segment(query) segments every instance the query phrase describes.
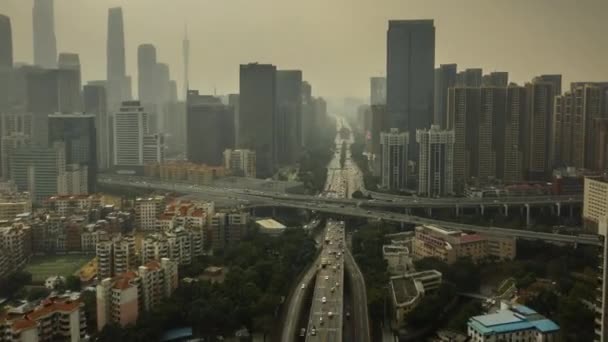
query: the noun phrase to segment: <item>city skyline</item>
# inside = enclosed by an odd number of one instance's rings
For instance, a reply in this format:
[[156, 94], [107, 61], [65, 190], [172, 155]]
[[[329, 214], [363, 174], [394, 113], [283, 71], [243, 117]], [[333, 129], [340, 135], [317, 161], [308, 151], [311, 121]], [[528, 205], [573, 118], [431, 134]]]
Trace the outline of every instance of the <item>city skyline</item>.
[[[108, 8], [119, 6], [123, 8], [125, 30], [127, 75], [135, 75], [137, 68], [137, 45], [149, 42], [157, 46], [159, 58], [169, 64], [180, 87], [183, 83], [182, 40], [187, 22], [191, 47], [190, 85], [204, 93], [234, 93], [238, 88], [238, 65], [252, 62], [271, 63], [282, 69], [301, 69], [315, 87], [314, 93], [330, 97], [356, 96], [367, 99], [369, 77], [385, 75], [386, 47], [385, 36], [389, 19], [434, 19], [436, 28], [436, 49], [435, 68], [441, 64], [456, 63], [460, 69], [480, 67], [486, 71], [508, 71], [510, 80], [522, 85], [538, 74], [564, 74], [564, 85], [574, 81], [597, 81], [608, 78], [608, 69], [600, 67], [608, 51], [605, 45], [588, 43], [593, 40], [601, 40], [602, 14], [608, 10], [608, 3], [600, 0], [588, 0], [584, 4], [561, 1], [511, 2], [507, 4], [486, 4], [481, 1], [469, 0], [457, 6], [448, 6], [439, 1], [387, 1], [380, 7], [358, 1], [349, 2], [349, 15], [344, 15], [345, 2], [327, 4], [317, 1], [300, 4], [277, 4], [269, 0], [250, 2], [238, 0], [227, 4], [207, 4], [186, 0], [176, 1], [170, 10], [160, 1], [129, 1], [109, 0], [95, 3], [55, 1], [55, 32], [57, 39], [57, 51], [79, 53], [83, 69], [83, 84], [90, 80], [105, 79], [106, 71], [105, 47]], [[31, 1], [6, 0], [0, 4], [0, 13], [11, 17], [15, 62], [33, 62]], [[318, 46], [317, 54], [310, 54], [300, 46]], [[586, 25], [567, 26], [564, 22], [575, 22], [584, 18]], [[79, 13], [81, 20], [77, 22], [71, 13]], [[146, 20], [138, 16], [145, 8]], [[572, 62], [585, 58], [585, 63]], [[135, 79], [133, 93], [137, 91]]]

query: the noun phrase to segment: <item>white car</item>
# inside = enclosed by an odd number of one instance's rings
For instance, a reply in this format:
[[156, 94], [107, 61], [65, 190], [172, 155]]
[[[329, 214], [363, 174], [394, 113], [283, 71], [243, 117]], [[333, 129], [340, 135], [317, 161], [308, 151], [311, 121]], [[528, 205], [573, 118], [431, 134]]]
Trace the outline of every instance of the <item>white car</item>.
[[327, 302], [327, 301], [326, 297], [322, 297], [322, 302], [323, 304]]
[[301, 289], [305, 289], [306, 286], [303, 282], [301, 285]]
[[325, 276], [325, 280], [329, 280], [329, 276]]

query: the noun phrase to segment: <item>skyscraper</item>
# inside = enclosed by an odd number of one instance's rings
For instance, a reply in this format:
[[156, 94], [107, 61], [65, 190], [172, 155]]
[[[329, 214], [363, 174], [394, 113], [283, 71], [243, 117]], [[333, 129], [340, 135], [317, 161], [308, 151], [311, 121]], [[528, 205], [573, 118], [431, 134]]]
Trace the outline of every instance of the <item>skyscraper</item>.
[[472, 176], [476, 175], [477, 170], [472, 168], [477, 158], [478, 131], [476, 128], [480, 113], [481, 93], [479, 88], [473, 88], [460, 87], [456, 88], [450, 88], [448, 92], [448, 120], [447, 129], [455, 131], [454, 156], [454, 186], [456, 192], [462, 192], [467, 182]]
[[49, 146], [56, 142], [62, 142], [65, 147], [65, 160], [66, 164], [76, 164], [82, 166], [86, 166], [87, 172], [87, 187], [90, 192], [95, 192], [97, 180], [97, 142], [95, 122], [95, 115], [91, 114], [74, 113], [70, 114], [55, 114], [49, 115]]
[[107, 86], [108, 104], [110, 109], [118, 108], [123, 100], [131, 100], [131, 79], [126, 75], [125, 56], [125, 46], [123, 20], [122, 8], [119, 7], [109, 8], [108, 17], [107, 54]]
[[496, 155], [496, 177], [507, 183], [521, 181], [523, 178], [524, 165], [523, 161], [524, 157], [524, 151], [527, 146], [523, 140], [523, 136], [521, 128], [529, 109], [526, 88], [515, 85], [509, 85], [506, 89], [501, 87], [506, 93], [504, 114], [496, 115], [494, 121], [494, 140], [493, 144]]
[[9, 17], [4, 15], [0, 14], [0, 68], [13, 66], [13, 55], [12, 36], [11, 21]]
[[107, 107], [107, 101], [105, 85], [90, 83], [83, 87], [84, 103], [84, 112], [95, 116], [95, 122], [97, 141], [97, 157], [99, 169], [104, 170], [110, 168], [110, 145], [109, 122]]
[[189, 68], [190, 42], [188, 38], [187, 26], [185, 29], [185, 34], [184, 39], [182, 43], [183, 65], [184, 67], [184, 99], [188, 98], [187, 97], [189, 85]]
[[138, 46], [138, 100], [145, 106], [156, 103], [158, 85], [156, 81], [156, 63], [157, 65], [156, 48], [151, 44], [143, 44]]
[[302, 72], [299, 70], [278, 70], [276, 73], [276, 98], [277, 102], [276, 107], [276, 136], [278, 149], [277, 154], [278, 161], [283, 164], [292, 164], [297, 161], [300, 153], [302, 138], [301, 136], [302, 132]]
[[167, 127], [167, 120], [171, 119], [168, 115], [167, 111], [168, 109], [168, 104], [170, 100], [170, 72], [168, 64], [164, 63], [157, 63], [155, 69], [156, 97], [156, 102], [157, 127], [156, 131], [161, 132], [165, 132], [165, 128]]
[[123, 171], [129, 173], [142, 173], [144, 162], [144, 142], [145, 136], [149, 135], [148, 126], [148, 115], [139, 101], [125, 101], [118, 112], [114, 114], [113, 127], [113, 156], [114, 166], [117, 172]]
[[457, 73], [456, 86], [463, 87], [480, 87], [482, 84], [482, 74], [483, 72], [481, 68], [469, 68]]
[[256, 173], [258, 177], [269, 177], [274, 174], [277, 148], [276, 143], [276, 69], [274, 65], [253, 63], [240, 66], [239, 127], [238, 139], [240, 148], [254, 149], [257, 158]]
[[70, 53], [60, 53], [58, 60], [58, 79], [57, 79], [59, 90], [59, 112], [69, 113], [82, 111], [81, 76], [81, 68], [78, 54]]
[[380, 137], [382, 149], [382, 159], [381, 178], [382, 186], [388, 189], [395, 190], [405, 189], [407, 186], [407, 174], [408, 160], [407, 156], [409, 139], [408, 132], [399, 132], [399, 130], [391, 127], [390, 132], [383, 132]]
[[416, 140], [420, 150], [419, 154], [420, 158], [418, 177], [418, 193], [430, 197], [438, 197], [453, 194], [453, 171], [454, 149], [454, 132], [440, 129], [439, 125], [432, 125], [429, 130], [418, 130], [416, 134]]
[[386, 81], [387, 83], [386, 77], [370, 77], [370, 105], [386, 105]]
[[508, 84], [508, 72], [503, 72], [498, 71], [494, 72], [489, 73], [491, 74], [484, 75], [482, 76], [481, 85], [487, 87], [492, 87], [490, 86], [499, 87], [506, 87]]
[[594, 160], [595, 156], [595, 150], [593, 135], [593, 120], [601, 117], [601, 88], [593, 84], [573, 84], [571, 90], [563, 95], [555, 97], [553, 133], [553, 145], [555, 148], [555, 154], [554, 159], [558, 165], [562, 165], [573, 166], [577, 168], [586, 168], [593, 169], [596, 164]]
[[56, 143], [49, 147], [33, 146], [25, 146], [21, 148], [15, 149], [10, 157], [10, 167], [11, 178], [17, 185], [19, 191], [26, 191], [30, 192], [34, 201], [39, 202], [51, 196], [58, 194], [68, 194], [66, 183], [65, 160], [65, 146], [61, 143]]
[[455, 86], [457, 74], [457, 64], [441, 64], [439, 68], [435, 69], [434, 94], [434, 115], [433, 122], [441, 128], [447, 127], [447, 107], [448, 89]]
[[528, 179], [543, 179], [552, 168], [552, 157], [553, 147], [551, 143], [551, 133], [553, 129], [553, 121], [554, 99], [559, 93], [554, 82], [544, 80], [542, 76], [533, 78], [531, 83], [526, 84], [527, 94], [528, 110], [525, 116], [521, 118], [521, 126], [523, 135], [524, 157], [524, 168], [527, 174]]
[[[222, 157], [224, 150], [233, 147], [233, 142], [231, 146], [223, 139], [225, 135], [230, 135], [230, 131], [234, 132], [234, 113], [232, 108], [221, 103], [219, 98], [211, 96], [199, 95], [198, 91], [190, 90], [188, 94], [187, 119], [187, 157], [189, 161], [197, 163], [216, 166], [222, 164]], [[226, 131], [222, 130], [222, 122], [232, 122], [232, 127], [225, 127]]]
[[[387, 38], [387, 112], [389, 116], [389, 127], [409, 132], [409, 137], [414, 137], [417, 129], [429, 128], [433, 119], [434, 68], [435, 58], [435, 29], [433, 20], [390, 20]], [[409, 150], [407, 155], [410, 160], [417, 161], [419, 155], [415, 144], [409, 144]]]
[[57, 64], [57, 55], [56, 40], [54, 26], [54, 0], [34, 0], [33, 11], [32, 9], [33, 23], [33, 36], [34, 64], [44, 68], [55, 68]]

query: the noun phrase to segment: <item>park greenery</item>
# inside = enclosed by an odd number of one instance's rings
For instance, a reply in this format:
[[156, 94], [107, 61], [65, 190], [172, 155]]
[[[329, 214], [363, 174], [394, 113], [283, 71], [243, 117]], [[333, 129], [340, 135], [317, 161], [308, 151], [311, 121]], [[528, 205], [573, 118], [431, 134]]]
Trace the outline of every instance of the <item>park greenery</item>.
[[213, 339], [217, 336], [229, 336], [242, 327], [246, 327], [249, 331], [267, 336], [273, 333], [279, 319], [280, 305], [292, 286], [294, 281], [306, 266], [312, 262], [316, 253], [315, 242], [301, 229], [290, 229], [278, 237], [269, 237], [256, 232], [252, 233], [236, 246], [228, 248], [220, 256], [216, 256], [214, 261], [222, 261], [224, 266], [228, 271], [223, 283], [212, 283], [201, 280], [186, 283], [182, 282], [170, 299], [165, 301], [150, 312], [141, 314], [136, 325], [123, 328], [115, 325], [109, 325], [102, 330], [99, 336], [99, 341], [157, 341], [164, 331], [177, 327], [192, 326], [195, 336]]

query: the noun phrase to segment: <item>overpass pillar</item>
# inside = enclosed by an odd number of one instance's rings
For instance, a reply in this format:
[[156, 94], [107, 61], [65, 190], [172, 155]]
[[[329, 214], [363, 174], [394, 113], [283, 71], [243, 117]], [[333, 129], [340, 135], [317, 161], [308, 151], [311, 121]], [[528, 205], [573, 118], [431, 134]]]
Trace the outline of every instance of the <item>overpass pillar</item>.
[[426, 211], [427, 211], [427, 215], [430, 217], [432, 217], [432, 208], [428, 207]]
[[508, 216], [508, 212], [509, 208], [507, 204], [504, 204], [504, 216]]
[[569, 207], [569, 217], [572, 218], [574, 214], [574, 205], [571, 204]]
[[557, 212], [557, 216], [561, 216], [561, 203], [557, 202], [556, 205]]
[[460, 216], [460, 208], [457, 204], [455, 207], [455, 213], [457, 217]]
[[530, 220], [530, 206], [529, 204], [525, 204], [526, 212], [526, 226], [530, 226], [531, 225]]
[[404, 208], [404, 213], [407, 215], [411, 215], [411, 208]]
[[485, 213], [485, 207], [484, 205], [480, 205], [480, 209], [482, 217]]
[[272, 217], [275, 218], [277, 217], [277, 211], [276, 207], [273, 207], [272, 210]]

